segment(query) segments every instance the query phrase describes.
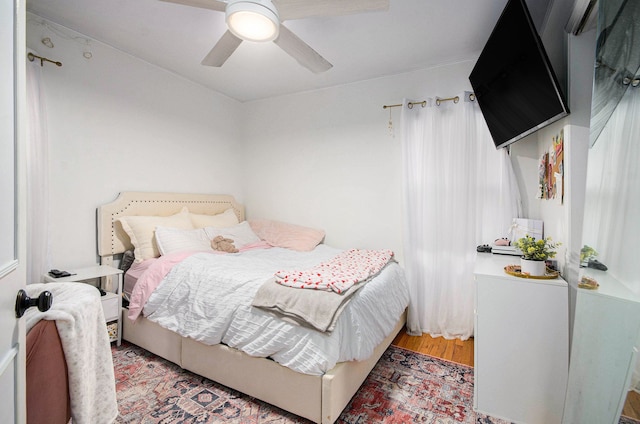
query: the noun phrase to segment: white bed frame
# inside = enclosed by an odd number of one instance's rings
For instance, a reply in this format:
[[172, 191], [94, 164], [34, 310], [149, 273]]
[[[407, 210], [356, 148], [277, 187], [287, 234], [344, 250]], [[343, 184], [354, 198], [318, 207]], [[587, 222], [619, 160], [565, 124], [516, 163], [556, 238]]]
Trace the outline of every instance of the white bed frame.
[[[405, 323], [406, 313], [401, 316], [393, 331], [375, 350], [368, 360], [339, 363], [322, 376], [313, 376], [295, 372], [269, 359], [253, 357], [222, 344], [210, 346], [179, 335], [143, 318], [131, 323], [123, 309], [123, 339], [135, 344], [188, 370], [246, 394], [318, 423], [330, 424], [335, 421]], [[124, 216], [139, 215], [168, 216], [177, 213], [186, 205], [191, 213], [215, 215], [232, 207], [240, 221], [244, 220], [244, 208], [228, 195], [132, 192], [123, 192], [112, 202], [99, 207], [97, 211], [98, 248], [101, 264], [113, 265], [114, 256], [134, 247], [117, 219]]]

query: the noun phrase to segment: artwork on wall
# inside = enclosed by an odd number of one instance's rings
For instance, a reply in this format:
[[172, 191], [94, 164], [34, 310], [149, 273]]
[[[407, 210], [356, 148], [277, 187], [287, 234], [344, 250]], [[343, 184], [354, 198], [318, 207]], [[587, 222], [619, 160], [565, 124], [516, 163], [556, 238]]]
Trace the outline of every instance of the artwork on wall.
[[560, 129], [560, 132], [552, 138], [552, 144], [547, 152], [541, 156], [539, 166], [539, 189], [538, 198], [545, 199], [557, 199], [561, 205], [564, 199], [564, 145], [564, 131]]

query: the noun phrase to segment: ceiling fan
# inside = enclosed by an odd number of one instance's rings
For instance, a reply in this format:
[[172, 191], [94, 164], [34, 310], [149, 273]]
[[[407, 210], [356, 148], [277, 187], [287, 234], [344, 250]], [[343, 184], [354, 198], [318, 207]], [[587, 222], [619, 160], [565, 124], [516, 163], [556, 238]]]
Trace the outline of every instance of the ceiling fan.
[[287, 20], [316, 17], [331, 17], [370, 11], [388, 10], [390, 0], [160, 0], [167, 2], [225, 12], [228, 29], [217, 43], [200, 63], [207, 66], [221, 67], [243, 40], [263, 42], [272, 41], [305, 67], [315, 73], [328, 71], [333, 65], [281, 23]]

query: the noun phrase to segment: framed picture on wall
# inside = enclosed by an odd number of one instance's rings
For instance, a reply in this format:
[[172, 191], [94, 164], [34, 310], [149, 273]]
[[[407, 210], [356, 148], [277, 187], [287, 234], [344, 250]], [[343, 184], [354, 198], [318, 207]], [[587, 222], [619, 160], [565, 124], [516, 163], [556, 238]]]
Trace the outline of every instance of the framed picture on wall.
[[558, 199], [559, 204], [563, 204], [564, 196], [564, 130], [562, 129], [557, 135], [552, 138], [552, 143], [549, 149], [541, 156], [539, 164], [539, 187], [538, 198], [545, 199]]

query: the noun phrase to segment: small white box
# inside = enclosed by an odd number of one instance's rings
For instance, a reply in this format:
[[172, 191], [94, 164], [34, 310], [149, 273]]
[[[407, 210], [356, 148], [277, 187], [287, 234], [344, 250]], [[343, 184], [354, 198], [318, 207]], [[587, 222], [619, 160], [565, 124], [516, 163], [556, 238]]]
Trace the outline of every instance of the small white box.
[[102, 305], [105, 321], [109, 322], [110, 321], [117, 320], [119, 312], [118, 307], [118, 294], [108, 292], [103, 296], [101, 297]]
[[544, 238], [543, 221], [539, 220], [535, 220], [522, 218], [514, 218], [509, 232], [511, 236], [510, 239], [512, 243], [527, 235], [535, 239], [540, 239]]

